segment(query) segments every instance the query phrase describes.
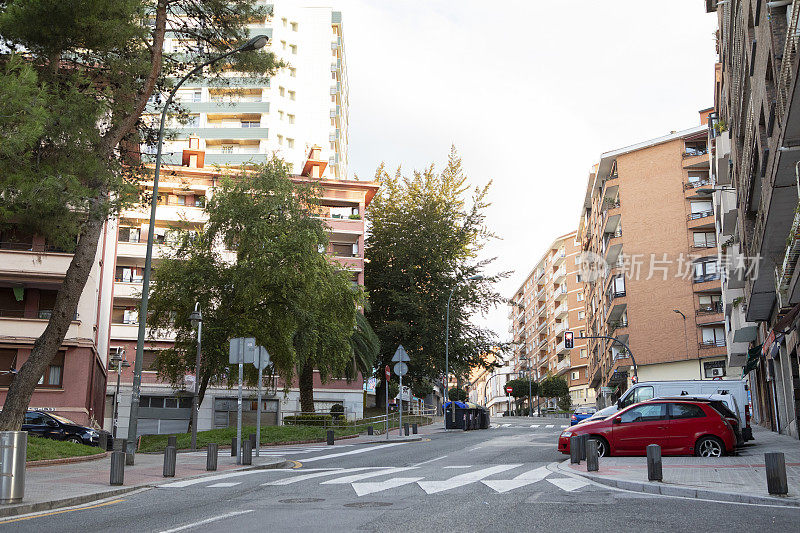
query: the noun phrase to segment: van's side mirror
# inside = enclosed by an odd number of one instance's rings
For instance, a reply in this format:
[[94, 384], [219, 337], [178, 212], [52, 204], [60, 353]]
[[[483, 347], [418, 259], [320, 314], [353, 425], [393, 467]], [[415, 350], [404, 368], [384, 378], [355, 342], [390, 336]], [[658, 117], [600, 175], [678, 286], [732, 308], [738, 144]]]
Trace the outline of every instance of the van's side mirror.
[[612, 424], [620, 424], [621, 422], [621, 417], [616, 417], [612, 419]]

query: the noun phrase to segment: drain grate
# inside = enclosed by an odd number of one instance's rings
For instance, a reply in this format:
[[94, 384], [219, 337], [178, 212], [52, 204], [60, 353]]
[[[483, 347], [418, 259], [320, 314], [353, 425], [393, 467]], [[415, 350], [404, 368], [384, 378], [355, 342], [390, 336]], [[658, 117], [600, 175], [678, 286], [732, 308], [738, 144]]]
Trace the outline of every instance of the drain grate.
[[297, 504], [308, 503], [321, 502], [325, 500], [321, 498], [290, 498], [288, 499], [279, 500], [280, 503], [290, 503]]
[[387, 507], [393, 504], [390, 502], [356, 502], [352, 503], [344, 504], [344, 507], [355, 508], [370, 508]]

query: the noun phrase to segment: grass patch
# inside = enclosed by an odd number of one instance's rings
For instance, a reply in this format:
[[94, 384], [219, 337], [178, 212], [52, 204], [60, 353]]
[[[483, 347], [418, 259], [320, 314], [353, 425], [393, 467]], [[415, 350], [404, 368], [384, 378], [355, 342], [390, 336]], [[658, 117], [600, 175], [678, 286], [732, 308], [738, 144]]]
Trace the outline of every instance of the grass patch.
[[103, 452], [97, 447], [63, 441], [58, 441], [46, 438], [34, 437], [29, 434], [27, 446], [27, 450], [26, 461], [33, 461], [93, 455]]
[[[323, 427], [305, 426], [262, 426], [261, 431], [261, 445], [276, 444], [295, 441], [317, 440], [326, 438], [326, 431]], [[216, 443], [222, 446], [230, 446], [232, 438], [236, 436], [236, 427], [224, 428], [197, 432], [197, 448], [203, 448], [210, 443]], [[160, 452], [164, 450], [167, 444], [168, 435], [143, 435], [141, 439], [139, 451], [144, 452]], [[178, 449], [189, 449], [191, 445], [191, 434], [187, 433], [176, 434]], [[336, 438], [358, 432], [352, 428], [334, 428]], [[257, 432], [255, 426], [243, 426], [242, 431], [243, 438], [248, 438], [249, 434]]]

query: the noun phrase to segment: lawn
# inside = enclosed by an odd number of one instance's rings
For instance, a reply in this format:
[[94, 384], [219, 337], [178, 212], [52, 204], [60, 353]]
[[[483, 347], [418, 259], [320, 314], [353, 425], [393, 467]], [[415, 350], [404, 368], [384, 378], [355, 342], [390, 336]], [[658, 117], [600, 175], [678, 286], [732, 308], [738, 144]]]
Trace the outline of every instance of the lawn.
[[33, 461], [71, 457], [77, 457], [97, 454], [103, 452], [97, 447], [89, 446], [63, 441], [58, 441], [44, 438], [29, 436], [27, 446], [27, 452], [26, 461]]
[[[282, 443], [296, 441], [319, 440], [326, 438], [326, 431], [324, 427], [304, 426], [262, 426], [261, 431], [261, 441], [262, 445]], [[236, 427], [224, 428], [197, 432], [197, 448], [203, 448], [210, 443], [217, 443], [221, 446], [230, 446], [232, 438], [236, 436]], [[162, 452], [166, 447], [168, 435], [146, 435], [141, 437], [139, 452]], [[189, 449], [191, 444], [191, 435], [187, 433], [176, 434], [178, 449]], [[335, 436], [340, 437], [357, 433], [354, 428], [335, 428]], [[256, 432], [256, 428], [252, 426], [245, 426], [242, 430], [243, 438], [247, 438], [249, 434]]]

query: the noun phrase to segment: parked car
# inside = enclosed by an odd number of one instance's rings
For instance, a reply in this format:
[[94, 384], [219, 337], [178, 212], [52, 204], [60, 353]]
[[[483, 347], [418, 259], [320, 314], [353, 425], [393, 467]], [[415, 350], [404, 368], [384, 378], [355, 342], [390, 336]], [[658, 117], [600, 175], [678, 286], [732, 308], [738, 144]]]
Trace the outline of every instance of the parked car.
[[99, 445], [100, 436], [97, 430], [77, 424], [69, 419], [54, 414], [37, 411], [27, 411], [25, 414], [22, 430], [36, 436], [46, 438], [63, 441], [68, 441], [86, 445], [97, 446]]
[[596, 441], [599, 456], [646, 455], [646, 446], [652, 444], [661, 445], [662, 455], [695, 455], [705, 457], [718, 457], [735, 451], [736, 439], [733, 426], [707, 401], [666, 400], [653, 400], [629, 406], [607, 419], [583, 423], [566, 429], [559, 437], [558, 448], [562, 453], [570, 454], [570, 436], [587, 434], [590, 440]]
[[581, 406], [576, 408], [570, 417], [571, 421], [570, 425], [575, 425], [587, 419], [593, 415], [597, 410], [595, 407], [589, 406]]
[[736, 407], [730, 409], [737, 414], [740, 423], [741, 433], [744, 440], [753, 440], [750, 424], [750, 414], [745, 381], [739, 380], [681, 380], [679, 381], [656, 381], [642, 382], [632, 385], [619, 399], [616, 403], [597, 412], [590, 418], [594, 420], [603, 419], [628, 406], [655, 398], [692, 396], [712, 394], [719, 395], [729, 395], [734, 399], [731, 403]]
[[737, 409], [735, 397], [727, 394], [723, 395], [719, 394], [699, 394], [693, 395], [674, 397], [657, 398], [653, 400], [681, 400], [706, 401], [730, 423], [734, 430], [736, 438], [736, 446], [739, 447], [745, 443], [742, 433], [742, 422], [737, 415]]

